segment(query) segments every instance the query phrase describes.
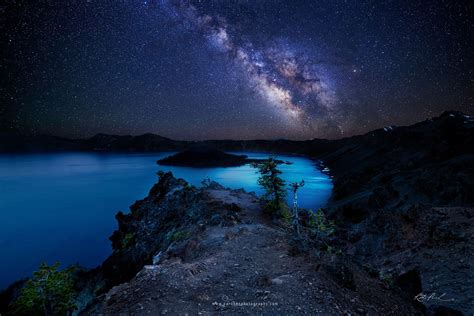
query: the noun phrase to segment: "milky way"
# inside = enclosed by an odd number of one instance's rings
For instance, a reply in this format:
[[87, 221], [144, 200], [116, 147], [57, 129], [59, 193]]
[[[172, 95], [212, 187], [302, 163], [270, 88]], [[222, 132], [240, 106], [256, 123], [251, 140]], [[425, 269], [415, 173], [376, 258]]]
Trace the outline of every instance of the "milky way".
[[187, 2], [163, 0], [160, 3], [160, 9], [167, 13], [170, 18], [180, 21], [183, 26], [206, 38], [210, 47], [228, 55], [234, 61], [240, 65], [247, 75], [249, 83], [266, 101], [265, 103], [293, 123], [314, 130], [317, 123], [315, 116], [317, 112], [325, 118], [329, 117], [333, 119], [332, 113], [337, 103], [336, 94], [328, 79], [317, 69], [323, 65], [315, 65], [310, 58], [293, 47], [288, 41], [278, 40], [271, 40], [258, 46], [247, 40], [243, 40], [243, 34], [230, 34], [231, 27], [223, 16], [214, 16], [199, 13], [195, 7]]

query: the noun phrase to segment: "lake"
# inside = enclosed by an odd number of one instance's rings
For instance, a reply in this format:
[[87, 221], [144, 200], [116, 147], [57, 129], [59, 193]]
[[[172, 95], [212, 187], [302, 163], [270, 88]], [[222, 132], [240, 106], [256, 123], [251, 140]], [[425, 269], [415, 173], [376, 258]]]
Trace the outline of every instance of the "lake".
[[[128, 212], [128, 208], [135, 200], [144, 198], [157, 180], [156, 171], [172, 171], [175, 176], [183, 178], [193, 185], [200, 186], [202, 180], [207, 177], [229, 188], [241, 188], [261, 194], [262, 190], [258, 187], [256, 170], [249, 165], [226, 168], [196, 168], [160, 166], [155, 161], [173, 153], [135, 154], [86, 153], [54, 153], [41, 154], [0, 155], [0, 289], [5, 287], [17, 279], [28, 276], [43, 262], [52, 263], [59, 260], [64, 265], [78, 263], [87, 267], [94, 267], [101, 263], [111, 252], [109, 237], [116, 228], [115, 214], [120, 210]], [[330, 178], [316, 168], [314, 161], [300, 157], [280, 155], [276, 158], [293, 163], [281, 165], [282, 177], [288, 181], [299, 181], [303, 178], [306, 184], [299, 192], [299, 202], [301, 207], [315, 209], [325, 205], [331, 194], [332, 184]], [[266, 158], [269, 154], [251, 153], [238, 153], [247, 155], [251, 158]]]

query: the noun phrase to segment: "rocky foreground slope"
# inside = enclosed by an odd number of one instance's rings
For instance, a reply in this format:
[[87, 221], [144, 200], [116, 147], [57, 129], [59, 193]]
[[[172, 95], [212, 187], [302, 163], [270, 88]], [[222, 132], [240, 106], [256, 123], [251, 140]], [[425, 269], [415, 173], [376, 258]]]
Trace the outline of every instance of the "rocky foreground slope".
[[148, 197], [132, 206], [131, 215], [117, 215], [120, 227], [112, 237], [116, 251], [101, 267], [102, 279], [118, 285], [100, 295], [81, 312], [85, 315], [96, 314], [172, 315], [247, 314], [281, 315], [300, 314], [339, 315], [343, 314], [378, 315], [406, 315], [419, 313], [412, 301], [395, 288], [391, 289], [388, 284], [377, 275], [354, 263], [347, 256], [322, 251], [315, 248], [305, 254], [295, 255], [289, 244], [289, 232], [282, 227], [274, 224], [263, 214], [256, 196], [243, 191], [226, 189], [214, 182], [201, 189], [190, 187], [185, 181], [173, 178], [170, 173], [161, 174], [160, 181], [152, 189]]

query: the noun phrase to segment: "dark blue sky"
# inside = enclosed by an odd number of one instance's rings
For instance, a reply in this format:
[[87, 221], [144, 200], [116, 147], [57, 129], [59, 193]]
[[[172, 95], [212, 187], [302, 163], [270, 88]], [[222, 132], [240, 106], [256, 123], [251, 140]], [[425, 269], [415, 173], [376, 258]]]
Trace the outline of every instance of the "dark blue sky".
[[11, 0], [1, 6], [2, 24], [2, 97], [1, 128], [71, 137], [87, 137], [99, 132], [118, 134], [139, 134], [150, 132], [177, 139], [256, 138], [282, 138], [305, 139], [319, 137], [336, 138], [356, 134], [387, 125], [409, 124], [439, 114], [447, 108], [473, 113], [473, 37], [472, 4], [460, 1], [174, 1], [169, 0], [139, 1], [42, 1], [35, 3]]

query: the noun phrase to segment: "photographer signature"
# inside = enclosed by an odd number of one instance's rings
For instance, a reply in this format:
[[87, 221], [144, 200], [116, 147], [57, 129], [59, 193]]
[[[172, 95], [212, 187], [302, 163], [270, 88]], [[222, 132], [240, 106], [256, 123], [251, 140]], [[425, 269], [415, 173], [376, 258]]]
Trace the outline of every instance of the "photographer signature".
[[443, 294], [439, 295], [435, 293], [426, 294], [424, 293], [418, 293], [413, 299], [421, 303], [425, 303], [431, 301], [452, 302], [456, 300], [453, 298], [446, 298], [446, 293], [441, 293]]

